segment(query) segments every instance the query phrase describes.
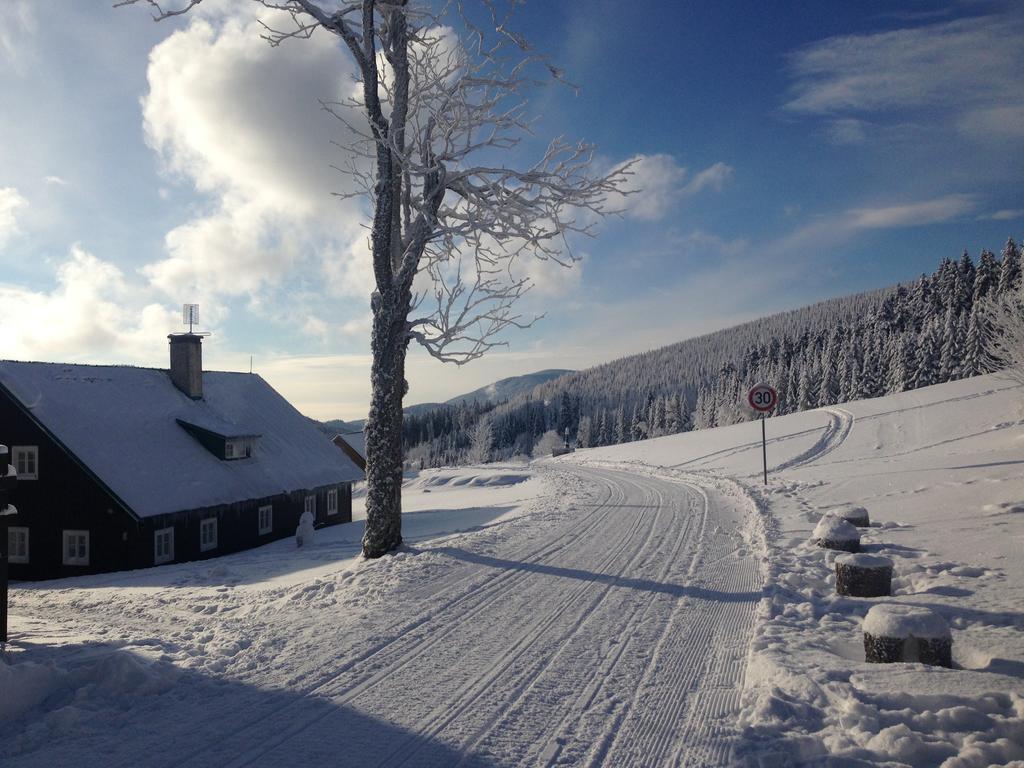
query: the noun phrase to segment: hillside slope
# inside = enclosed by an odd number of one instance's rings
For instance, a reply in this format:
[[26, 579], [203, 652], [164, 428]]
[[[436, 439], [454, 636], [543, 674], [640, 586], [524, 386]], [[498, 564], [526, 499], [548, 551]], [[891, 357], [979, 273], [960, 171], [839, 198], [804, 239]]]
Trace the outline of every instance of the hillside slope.
[[[992, 375], [767, 420], [769, 485], [762, 488], [760, 426], [751, 423], [625, 445], [576, 452], [572, 459], [585, 465], [618, 466], [685, 478], [732, 477], [763, 513], [767, 580], [748, 666], [740, 755], [752, 765], [822, 765], [832, 758], [836, 765], [986, 766], [1024, 759], [1024, 532], [1024, 390]], [[910, 663], [884, 667], [865, 663], [860, 624], [870, 605], [884, 600], [836, 597], [832, 569], [835, 554], [808, 544], [813, 527], [825, 511], [849, 505], [865, 506], [873, 525], [862, 532], [863, 550], [894, 560], [893, 596], [885, 601], [930, 607], [944, 617], [953, 631], [953, 671]]]

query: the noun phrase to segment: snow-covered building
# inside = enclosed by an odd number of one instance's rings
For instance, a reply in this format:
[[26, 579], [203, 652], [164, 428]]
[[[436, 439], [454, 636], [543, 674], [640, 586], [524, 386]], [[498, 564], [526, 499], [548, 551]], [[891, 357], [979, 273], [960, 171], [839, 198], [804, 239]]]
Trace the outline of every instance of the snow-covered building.
[[8, 553], [12, 578], [41, 579], [142, 567], [212, 557], [252, 547], [293, 534], [302, 512], [312, 510], [318, 526], [351, 521], [351, 483], [363, 473], [258, 374], [202, 371], [200, 335], [173, 334], [171, 341], [171, 370], [132, 367], [0, 361], [0, 425], [19, 479], [15, 502], [18, 514], [9, 520]]
[[365, 433], [361, 431], [334, 435], [332, 439], [333, 443], [354, 463], [365, 472], [366, 462]]

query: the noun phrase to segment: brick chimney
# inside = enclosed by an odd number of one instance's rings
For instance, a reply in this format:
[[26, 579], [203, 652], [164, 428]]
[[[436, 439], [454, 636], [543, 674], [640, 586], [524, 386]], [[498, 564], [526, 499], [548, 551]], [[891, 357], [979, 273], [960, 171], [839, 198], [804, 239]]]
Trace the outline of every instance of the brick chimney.
[[203, 399], [201, 335], [189, 333], [169, 334], [170, 350], [170, 377], [175, 386], [193, 400]]

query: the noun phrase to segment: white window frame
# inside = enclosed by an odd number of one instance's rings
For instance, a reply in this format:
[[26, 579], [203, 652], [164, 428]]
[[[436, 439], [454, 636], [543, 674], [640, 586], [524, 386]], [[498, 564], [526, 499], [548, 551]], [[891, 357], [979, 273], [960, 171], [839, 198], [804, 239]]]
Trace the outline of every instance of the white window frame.
[[[11, 463], [15, 468], [18, 473], [18, 480], [37, 480], [39, 467], [38, 446], [32, 445], [16, 445], [11, 447]], [[33, 471], [22, 471], [19, 467], [19, 459], [24, 456], [25, 457], [31, 456]]]
[[[86, 566], [90, 565], [90, 532], [87, 530], [71, 530], [65, 529], [62, 533], [62, 548], [63, 556], [62, 561], [64, 565], [82, 566]], [[69, 555], [69, 540], [73, 538], [76, 540], [76, 555]], [[84, 540], [84, 556], [78, 553], [81, 549], [80, 545], [83, 538]]]
[[234, 441], [228, 439], [225, 443], [225, 459], [235, 459], [234, 450], [235, 446]]
[[327, 498], [327, 515], [329, 516], [338, 514], [338, 493], [337, 489], [332, 489], [328, 491]]
[[[212, 550], [217, 548], [218, 543], [217, 526], [217, 517], [211, 517], [200, 520], [200, 548], [203, 552]], [[212, 536], [207, 534], [212, 528]]]
[[[29, 527], [12, 526], [8, 528], [8, 561], [11, 563], [21, 563], [25, 564], [29, 563], [30, 552]], [[20, 552], [20, 548], [14, 545], [17, 536], [24, 534], [24, 550]]]
[[[258, 510], [258, 531], [259, 535], [265, 535], [271, 533], [273, 529], [273, 505], [261, 505]], [[266, 523], [264, 526], [264, 514], [266, 514]]]
[[[154, 563], [157, 565], [173, 561], [175, 556], [174, 549], [174, 527], [168, 527], [166, 528], [158, 529], [154, 531]], [[160, 554], [160, 539], [166, 536], [168, 545], [166, 554]]]
[[316, 499], [315, 495], [306, 495], [304, 502], [304, 512], [311, 512], [315, 519], [316, 513]]

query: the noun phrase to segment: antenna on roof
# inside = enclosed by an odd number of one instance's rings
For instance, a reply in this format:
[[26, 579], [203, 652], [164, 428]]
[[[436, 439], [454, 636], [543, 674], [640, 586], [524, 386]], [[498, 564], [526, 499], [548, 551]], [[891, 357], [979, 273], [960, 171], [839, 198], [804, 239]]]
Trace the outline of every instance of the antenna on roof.
[[187, 303], [183, 305], [183, 316], [182, 323], [189, 325], [189, 333], [193, 334], [193, 325], [199, 323], [199, 305]]

